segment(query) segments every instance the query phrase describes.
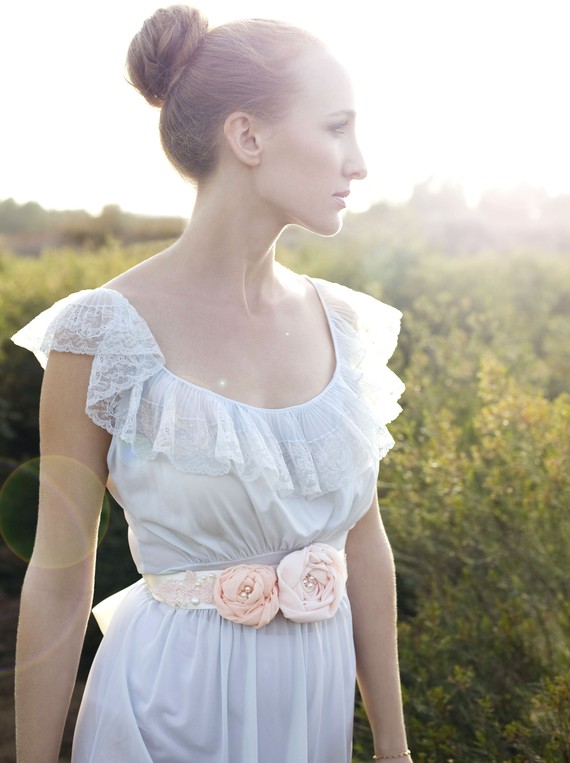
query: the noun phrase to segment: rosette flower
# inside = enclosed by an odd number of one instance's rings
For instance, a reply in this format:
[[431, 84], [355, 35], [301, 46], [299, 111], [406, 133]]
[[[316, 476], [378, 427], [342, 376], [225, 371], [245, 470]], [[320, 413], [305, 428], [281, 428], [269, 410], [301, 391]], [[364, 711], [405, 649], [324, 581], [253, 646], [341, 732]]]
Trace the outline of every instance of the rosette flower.
[[251, 565], [241, 564], [229, 568], [223, 571], [216, 581], [213, 594], [214, 603], [220, 615], [236, 623], [260, 628], [270, 622], [275, 616], [279, 608], [279, 602], [276, 573], [272, 567], [261, 565]]
[[343, 554], [327, 544], [316, 543], [306, 548], [289, 554], [283, 558], [277, 569], [280, 608], [284, 616], [295, 622], [312, 622], [333, 617], [337, 610], [345, 591], [347, 572]]

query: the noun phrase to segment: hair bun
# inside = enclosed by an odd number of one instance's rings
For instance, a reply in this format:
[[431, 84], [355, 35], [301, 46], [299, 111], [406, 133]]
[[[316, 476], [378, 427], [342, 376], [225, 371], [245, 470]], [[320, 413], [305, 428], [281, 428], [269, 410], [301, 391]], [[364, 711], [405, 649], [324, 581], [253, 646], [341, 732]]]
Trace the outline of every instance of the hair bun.
[[197, 10], [185, 5], [176, 5], [159, 9], [145, 21], [141, 29], [132, 40], [127, 55], [127, 70], [129, 79], [150, 104], [158, 107], [162, 106], [171, 87], [178, 79], [208, 31], [208, 20]]

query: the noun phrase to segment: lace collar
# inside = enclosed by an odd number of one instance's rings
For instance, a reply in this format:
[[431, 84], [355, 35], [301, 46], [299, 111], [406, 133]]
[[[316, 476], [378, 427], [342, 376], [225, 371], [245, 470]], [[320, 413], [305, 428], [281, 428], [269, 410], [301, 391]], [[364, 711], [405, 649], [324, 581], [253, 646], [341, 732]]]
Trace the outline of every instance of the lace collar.
[[395, 443], [386, 426], [402, 410], [397, 402], [405, 386], [386, 365], [397, 343], [401, 312], [368, 296], [320, 279], [311, 279], [326, 310], [336, 355], [336, 369], [330, 382], [320, 393], [305, 403], [285, 408], [259, 408], [227, 398], [217, 392], [197, 386], [168, 370], [158, 344], [145, 321], [121, 293], [105, 288], [81, 291], [58, 302], [13, 336], [15, 343], [33, 350], [44, 367], [51, 350], [94, 355], [85, 410], [94, 422], [128, 444], [140, 458], [154, 459], [163, 454], [175, 468], [188, 473], [219, 475], [234, 469], [243, 480], [265, 479], [281, 497], [296, 492], [310, 499], [340, 488], [382, 458]]

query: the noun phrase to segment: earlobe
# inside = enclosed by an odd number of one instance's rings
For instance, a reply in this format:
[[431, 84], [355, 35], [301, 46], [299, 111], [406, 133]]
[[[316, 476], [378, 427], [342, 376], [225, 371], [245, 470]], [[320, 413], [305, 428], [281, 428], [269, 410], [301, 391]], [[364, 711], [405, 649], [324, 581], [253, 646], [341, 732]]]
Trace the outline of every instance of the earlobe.
[[252, 167], [256, 166], [260, 163], [262, 146], [261, 134], [255, 119], [246, 113], [240, 112], [235, 112], [226, 118], [224, 125], [224, 134], [229, 146], [236, 157], [240, 162]]

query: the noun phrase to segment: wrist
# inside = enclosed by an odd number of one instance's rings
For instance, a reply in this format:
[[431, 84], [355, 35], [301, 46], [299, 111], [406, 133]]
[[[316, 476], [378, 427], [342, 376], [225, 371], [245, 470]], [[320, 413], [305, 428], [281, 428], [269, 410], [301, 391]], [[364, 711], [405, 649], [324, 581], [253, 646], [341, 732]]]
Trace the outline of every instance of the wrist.
[[374, 761], [378, 761], [382, 760], [387, 761], [393, 760], [391, 761], [402, 761], [402, 763], [411, 763], [411, 752], [408, 748], [399, 753], [374, 753], [372, 760]]

